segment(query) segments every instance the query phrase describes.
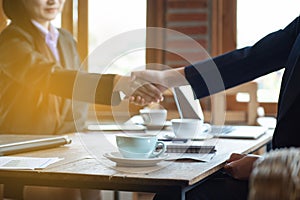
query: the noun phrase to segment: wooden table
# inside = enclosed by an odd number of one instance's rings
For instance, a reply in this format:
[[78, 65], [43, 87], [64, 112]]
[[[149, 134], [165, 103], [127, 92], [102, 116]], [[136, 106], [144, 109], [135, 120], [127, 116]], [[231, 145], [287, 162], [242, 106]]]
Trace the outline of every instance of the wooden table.
[[[115, 134], [111, 133], [104, 134], [95, 132], [70, 134], [73, 140], [71, 144], [56, 148], [25, 153], [17, 154], [17, 156], [48, 157], [61, 157], [65, 159], [49, 166], [45, 169], [41, 170], [26, 171], [10, 170], [0, 171], [0, 183], [4, 183], [4, 192], [6, 197], [12, 196], [21, 200], [22, 194], [23, 186], [28, 185], [82, 188], [122, 191], [157, 192], [172, 191], [172, 193], [177, 194], [178, 199], [185, 199], [185, 193], [199, 184], [207, 177], [222, 168], [224, 163], [231, 153], [249, 153], [254, 151], [261, 147], [270, 141], [272, 137], [272, 131], [271, 131], [256, 140], [220, 139], [215, 138], [206, 141], [210, 144], [215, 144], [217, 150], [216, 154], [210, 162], [189, 162], [167, 161], [160, 162], [157, 166], [132, 168], [133, 167], [118, 167], [114, 163], [103, 157], [103, 153], [108, 152], [117, 151], [114, 142]], [[19, 189], [19, 194], [16, 190]]]

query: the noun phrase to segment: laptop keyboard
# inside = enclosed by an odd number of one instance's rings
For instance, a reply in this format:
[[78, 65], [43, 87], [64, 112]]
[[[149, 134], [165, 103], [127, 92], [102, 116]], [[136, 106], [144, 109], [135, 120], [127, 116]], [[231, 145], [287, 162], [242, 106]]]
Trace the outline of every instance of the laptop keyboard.
[[236, 128], [232, 126], [215, 126], [215, 125], [211, 127], [211, 129], [210, 133], [213, 134], [227, 134], [231, 132]]

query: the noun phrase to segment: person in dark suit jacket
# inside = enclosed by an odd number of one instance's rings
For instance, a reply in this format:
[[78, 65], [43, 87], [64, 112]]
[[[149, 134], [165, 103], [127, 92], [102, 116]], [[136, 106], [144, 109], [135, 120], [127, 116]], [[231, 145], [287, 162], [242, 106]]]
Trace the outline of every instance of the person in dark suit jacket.
[[[214, 58], [196, 63], [185, 67], [163, 71], [138, 71], [131, 74], [134, 79], [142, 79], [151, 81], [157, 85], [162, 91], [167, 88], [190, 84], [194, 91], [196, 98], [201, 98], [252, 80], [259, 77], [284, 68], [285, 69], [282, 81], [278, 106], [277, 123], [272, 141], [272, 148], [296, 147], [300, 147], [300, 138], [298, 122], [300, 111], [300, 89], [299, 85], [300, 75], [300, 18], [298, 17], [283, 29], [272, 33], [264, 37], [252, 46], [232, 51]], [[195, 189], [188, 195], [188, 199], [247, 199], [247, 181], [236, 181], [239, 180], [247, 180], [251, 172], [253, 164], [256, 160], [258, 156], [233, 154], [223, 169], [234, 178], [229, 181], [229, 178], [224, 179], [219, 177], [211, 178], [202, 185]], [[241, 188], [236, 190], [232, 188]]]
[[[88, 103], [107, 104], [117, 104], [121, 101], [119, 91], [124, 92], [127, 96], [134, 95], [134, 88], [141, 83], [130, 84], [130, 77], [110, 74], [105, 75], [83, 72], [75, 41], [72, 35], [65, 30], [56, 28], [50, 23], [63, 8], [65, 0], [3, 0], [3, 9], [6, 15], [11, 21], [8, 27], [3, 30], [0, 35], [0, 126], [0, 134], [62, 134], [80, 131], [84, 128], [84, 123], [87, 117]], [[80, 199], [80, 194], [77, 189], [57, 189], [27, 187], [25, 191], [25, 199]], [[145, 98], [136, 98], [134, 102], [142, 105], [157, 100], [155, 96], [149, 95]], [[83, 193], [88, 195], [87, 199], [96, 199], [100, 198], [98, 190], [93, 196], [90, 191]], [[148, 84], [140, 87], [155, 87]], [[159, 97], [161, 92], [157, 89]]]

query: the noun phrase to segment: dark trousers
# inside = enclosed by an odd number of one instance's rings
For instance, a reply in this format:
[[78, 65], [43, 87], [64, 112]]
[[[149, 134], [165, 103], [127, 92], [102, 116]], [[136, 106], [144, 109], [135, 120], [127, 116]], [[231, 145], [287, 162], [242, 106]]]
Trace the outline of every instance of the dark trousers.
[[[186, 198], [188, 200], [242, 200], [247, 200], [248, 194], [248, 181], [242, 181], [234, 179], [228, 175], [222, 172], [219, 172], [209, 177], [202, 183], [188, 192], [187, 191]], [[175, 199], [172, 196], [172, 190], [168, 193], [155, 194], [154, 200], [168, 200]]]

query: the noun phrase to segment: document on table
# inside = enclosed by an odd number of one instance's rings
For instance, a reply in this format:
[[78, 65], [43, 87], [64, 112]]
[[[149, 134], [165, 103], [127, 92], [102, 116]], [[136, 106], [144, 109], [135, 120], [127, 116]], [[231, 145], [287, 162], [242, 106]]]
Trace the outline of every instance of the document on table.
[[61, 160], [63, 160], [63, 158], [53, 157], [44, 158], [30, 157], [25, 157], [7, 156], [4, 156], [0, 157], [0, 170], [28, 170], [41, 169], [45, 168], [51, 164], [52, 164]]

